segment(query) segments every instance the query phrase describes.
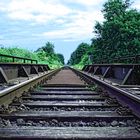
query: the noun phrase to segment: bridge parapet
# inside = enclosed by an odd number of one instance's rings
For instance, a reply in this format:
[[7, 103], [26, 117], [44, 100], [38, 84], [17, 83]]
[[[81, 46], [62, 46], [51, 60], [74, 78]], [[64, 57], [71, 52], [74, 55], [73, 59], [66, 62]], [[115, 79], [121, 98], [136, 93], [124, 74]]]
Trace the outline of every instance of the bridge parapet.
[[115, 83], [122, 85], [139, 85], [140, 83], [140, 64], [94, 64], [92, 65], [87, 65], [83, 67], [82, 71], [88, 72], [89, 73], [95, 76], [97, 76], [101, 78], [103, 78], [103, 80], [108, 80]]
[[8, 82], [15, 79], [24, 78], [29, 78], [29, 77], [34, 75], [37, 74], [44, 72], [48, 72], [46, 71], [50, 70], [49, 66], [44, 64], [23, 64], [23, 63], [21, 64], [17, 63], [19, 64], [15, 63], [0, 63], [0, 83], [10, 83]]

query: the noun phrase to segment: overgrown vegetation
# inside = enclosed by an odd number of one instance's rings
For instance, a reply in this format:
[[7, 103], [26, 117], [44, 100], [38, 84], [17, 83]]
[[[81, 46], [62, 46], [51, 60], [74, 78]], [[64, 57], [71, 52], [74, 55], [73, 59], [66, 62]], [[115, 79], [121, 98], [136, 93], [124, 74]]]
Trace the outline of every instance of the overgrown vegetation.
[[[47, 64], [52, 68], [56, 68], [57, 66], [57, 68], [63, 65], [64, 63], [64, 58], [62, 54], [56, 54], [54, 51], [54, 45], [52, 43], [48, 42], [44, 46], [38, 49], [34, 52], [28, 51], [30, 50], [23, 49], [16, 47], [8, 47], [10, 48], [5, 47], [1, 47], [0, 50], [0, 54], [5, 54], [10, 55], [23, 57], [28, 58], [35, 59], [39, 61], [37, 62], [43, 64]], [[10, 62], [10, 59], [6, 58], [1, 58], [1, 60], [0, 61], [5, 62], [5, 61]], [[21, 60], [17, 60], [17, 62], [21, 62]]]
[[45, 44], [46, 45], [40, 48], [36, 50], [38, 51], [35, 51], [38, 57], [39, 57], [40, 63], [46, 63], [50, 66], [56, 67], [61, 66], [64, 64], [64, 58], [62, 54], [56, 54], [54, 51], [54, 45], [52, 43], [48, 42]]
[[97, 38], [93, 38], [92, 41], [93, 51], [94, 57], [93, 61], [100, 61], [100, 59], [109, 60], [111, 63], [113, 58], [118, 57], [133, 55], [139, 54], [140, 52], [140, 12], [137, 11], [133, 9], [129, 9], [131, 4], [129, 0], [124, 0], [126, 1], [120, 0], [110, 0], [104, 4], [104, 7], [102, 11], [104, 15], [105, 20], [106, 21], [102, 24], [98, 22], [96, 23], [94, 32], [96, 33]]
[[[130, 9], [131, 4], [130, 0], [109, 0], [104, 4], [102, 12], [104, 16], [105, 21], [102, 23], [97, 22], [94, 28], [94, 33], [97, 36], [93, 38], [90, 47], [89, 46], [90, 49], [85, 50], [85, 53], [80, 56], [75, 57], [75, 59], [74, 63], [68, 63], [76, 66], [81, 67], [82, 64], [85, 64], [90, 63], [88, 58], [88, 54], [92, 55], [92, 63], [100, 63], [102, 59], [113, 63], [113, 59], [116, 57], [128, 56], [133, 55], [140, 54], [140, 12], [134, 9]], [[70, 62], [77, 51], [77, 50], [72, 53], [70, 60]], [[79, 61], [80, 58], [80, 63]], [[78, 59], [78, 64], [77, 62]]]
[[82, 66], [89, 63], [89, 58], [88, 54], [91, 50], [90, 51], [91, 47], [89, 44], [85, 43], [81, 43], [81, 45], [80, 43], [76, 50], [72, 53], [70, 58], [68, 62], [68, 65], [73, 65], [78, 68], [82, 68], [80, 67]]

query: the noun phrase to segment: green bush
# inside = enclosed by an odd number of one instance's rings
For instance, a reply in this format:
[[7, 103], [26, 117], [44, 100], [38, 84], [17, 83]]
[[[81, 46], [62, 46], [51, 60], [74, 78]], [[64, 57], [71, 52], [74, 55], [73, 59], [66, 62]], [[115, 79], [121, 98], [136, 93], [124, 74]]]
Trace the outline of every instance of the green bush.
[[[30, 51], [29, 50], [16, 47], [1, 47], [0, 50], [0, 54], [10, 55], [15, 56], [27, 58], [33, 59], [37, 60], [39, 64], [48, 64], [50, 68], [57, 68], [62, 66], [63, 64], [60, 59], [60, 58], [56, 53], [55, 55], [54, 51], [51, 52], [51, 56], [49, 52], [49, 54], [42, 49], [41, 48], [34, 52]], [[1, 57], [0, 60], [0, 62], [12, 62], [12, 59], [11, 58]], [[16, 62], [19, 63], [23, 62], [23, 60], [16, 59]], [[49, 46], [51, 44], [50, 42]], [[62, 54], [61, 56], [63, 56]], [[47, 48], [46, 49], [47, 51]]]

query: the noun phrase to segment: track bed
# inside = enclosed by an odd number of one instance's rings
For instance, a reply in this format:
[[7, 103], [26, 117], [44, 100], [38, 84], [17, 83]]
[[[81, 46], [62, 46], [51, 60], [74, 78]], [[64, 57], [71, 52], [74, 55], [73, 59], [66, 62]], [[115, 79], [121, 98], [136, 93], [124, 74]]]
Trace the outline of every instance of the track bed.
[[130, 110], [122, 106], [115, 100], [109, 97], [105, 92], [107, 91], [99, 90], [97, 86], [93, 84], [89, 85], [86, 81], [81, 80], [81, 77], [79, 77], [70, 69], [63, 69], [54, 76], [44, 84], [37, 87], [29, 92], [18, 99], [13, 101], [9, 108], [13, 111], [0, 114], [0, 139], [50, 139], [80, 139], [78, 140], [87, 139], [85, 140], [94, 139], [121, 139], [140, 139], [139, 120]]

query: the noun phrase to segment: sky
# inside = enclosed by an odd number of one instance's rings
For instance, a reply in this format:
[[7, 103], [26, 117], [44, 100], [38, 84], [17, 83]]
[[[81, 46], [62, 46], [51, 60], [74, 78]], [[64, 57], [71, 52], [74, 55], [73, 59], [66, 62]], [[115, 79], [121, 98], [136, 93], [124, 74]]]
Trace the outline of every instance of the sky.
[[[47, 41], [52, 42], [55, 47], [55, 52], [63, 54], [65, 58], [66, 63], [69, 59], [71, 54], [77, 47], [81, 43], [83, 42], [91, 44], [91, 40], [94, 36], [93, 32], [96, 21], [103, 22], [104, 20], [103, 16], [101, 12], [103, 5], [107, 0], [0, 0], [0, 46], [10, 47], [11, 46], [16, 46], [27, 49], [33, 51], [37, 50], [39, 47], [44, 46]], [[140, 0], [133, 0], [132, 7], [140, 10]]]

